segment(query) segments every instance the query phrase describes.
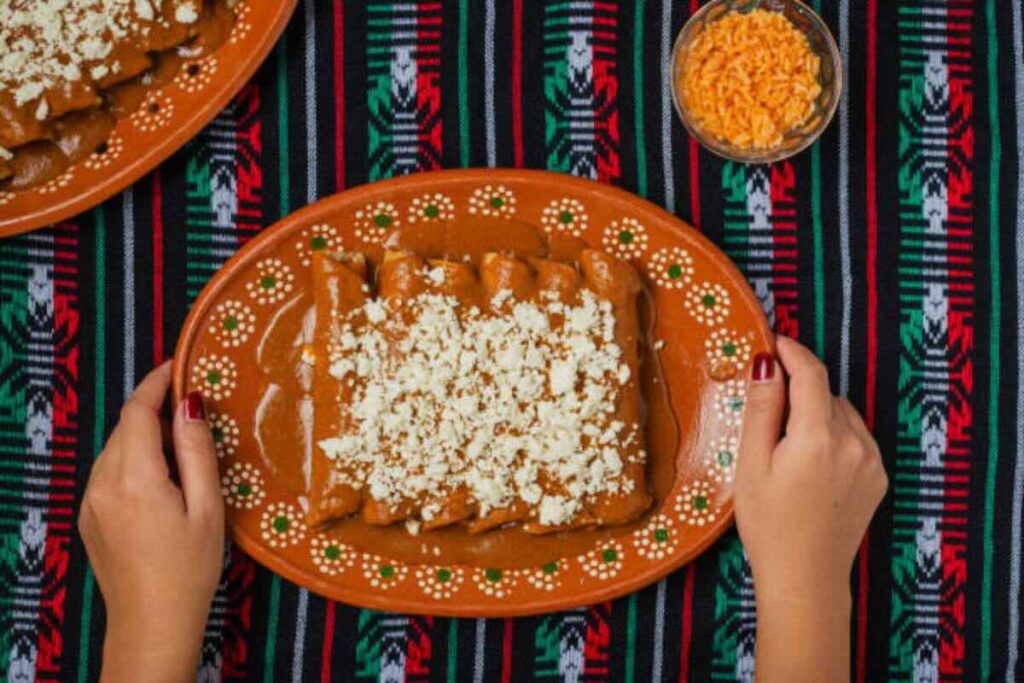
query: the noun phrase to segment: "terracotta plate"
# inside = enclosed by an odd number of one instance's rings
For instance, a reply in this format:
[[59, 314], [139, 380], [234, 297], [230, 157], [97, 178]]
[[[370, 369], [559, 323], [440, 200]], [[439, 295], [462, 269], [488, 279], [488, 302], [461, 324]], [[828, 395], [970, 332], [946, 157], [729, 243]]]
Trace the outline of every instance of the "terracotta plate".
[[163, 162], [211, 121], [257, 69], [276, 41], [294, 10], [297, 0], [238, 0], [235, 25], [228, 41], [212, 54], [183, 64], [176, 78], [167, 85], [153, 90], [134, 114], [118, 121], [104, 152], [94, 154], [47, 183], [21, 192], [0, 192], [0, 237], [17, 234], [59, 221], [91, 208], [124, 189]]
[[[289, 579], [327, 597], [370, 608], [458, 616], [506, 616], [541, 612], [600, 602], [630, 592], [659, 579], [703, 551], [731, 524], [733, 475], [750, 362], [756, 352], [771, 348], [773, 338], [756, 299], [733, 264], [699, 233], [666, 212], [624, 191], [563, 175], [532, 171], [472, 170], [420, 174], [359, 187], [300, 210], [251, 241], [214, 277], [193, 307], [175, 353], [175, 396], [197, 389], [207, 397], [218, 446], [230, 527], [238, 544], [261, 563]], [[639, 524], [606, 535], [589, 550], [539, 565], [516, 569], [445, 564], [439, 559], [420, 564], [379, 556], [372, 547], [352, 547], [304, 524], [299, 500], [272, 473], [262, 458], [253, 432], [260, 387], [255, 353], [262, 333], [282, 306], [311, 287], [308, 266], [311, 249], [373, 250], [391, 227], [470, 215], [518, 218], [549, 231], [570, 231], [590, 244], [629, 259], [644, 276], [656, 304], [655, 338], [664, 342], [659, 352], [680, 437], [672, 489]]]

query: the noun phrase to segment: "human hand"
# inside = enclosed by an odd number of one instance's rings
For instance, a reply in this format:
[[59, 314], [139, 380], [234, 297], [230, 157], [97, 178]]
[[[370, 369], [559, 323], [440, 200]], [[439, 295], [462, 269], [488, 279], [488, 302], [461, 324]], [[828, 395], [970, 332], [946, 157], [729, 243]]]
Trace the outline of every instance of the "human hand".
[[207, 615], [222, 567], [224, 529], [223, 507], [213, 439], [204, 419], [202, 396], [191, 395], [177, 407], [173, 422], [172, 435], [181, 487], [172, 481], [164, 453], [159, 412], [170, 383], [169, 362], [150, 372], [121, 410], [121, 418], [92, 469], [79, 516], [79, 528], [106, 605], [107, 617], [103, 672], [103, 680], [194, 681]]
[[748, 392], [735, 491], [737, 524], [758, 586], [793, 596], [805, 596], [813, 587], [847, 589], [853, 559], [876, 509], [889, 486], [876, 443], [858, 413], [846, 399], [831, 396], [826, 368], [808, 349], [787, 337], [778, 337], [778, 357], [789, 378], [789, 413], [783, 438], [779, 439], [786, 402], [786, 385], [781, 371], [768, 369], [774, 359], [758, 357], [754, 372], [770, 375], [759, 382], [756, 373]]

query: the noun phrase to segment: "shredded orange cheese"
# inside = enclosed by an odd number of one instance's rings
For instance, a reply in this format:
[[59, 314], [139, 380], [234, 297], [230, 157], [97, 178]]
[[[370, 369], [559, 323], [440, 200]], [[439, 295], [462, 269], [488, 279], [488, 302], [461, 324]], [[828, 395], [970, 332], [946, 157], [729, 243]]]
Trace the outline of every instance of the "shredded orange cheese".
[[742, 149], [770, 149], [780, 145], [784, 135], [807, 121], [813, 114], [815, 101], [821, 91], [818, 79], [820, 59], [811, 49], [806, 37], [781, 13], [758, 9], [747, 13], [733, 12], [710, 24], [695, 39], [681, 60], [676, 83], [683, 107], [703, 132]]

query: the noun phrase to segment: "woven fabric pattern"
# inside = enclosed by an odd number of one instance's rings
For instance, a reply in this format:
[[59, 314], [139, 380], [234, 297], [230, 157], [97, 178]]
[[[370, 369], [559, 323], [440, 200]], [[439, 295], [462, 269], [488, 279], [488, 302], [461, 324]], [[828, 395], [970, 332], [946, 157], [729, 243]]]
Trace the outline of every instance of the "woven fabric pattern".
[[[853, 680], [1024, 680], [1020, 627], [1024, 506], [1024, 223], [1024, 24], [1021, 3], [992, 0], [815, 0], [843, 52], [847, 92], [833, 124], [810, 150], [789, 161], [757, 167], [726, 163], [701, 149], [685, 133], [672, 108], [666, 68], [674, 37], [697, 0], [408, 0], [300, 0], [299, 10], [264, 67], [206, 130], [152, 174], [106, 204], [57, 226], [0, 242], [0, 672], [10, 680], [87, 681], [98, 678], [104, 618], [101, 599], [73, 525], [87, 476], [126, 395], [151, 367], [170, 355], [190, 303], [223, 262], [262, 229], [301, 206], [350, 186], [417, 170], [477, 166], [549, 168], [626, 187], [697, 226], [741, 266], [777, 330], [802, 340], [827, 361], [834, 387], [863, 410], [881, 445], [893, 485], [854, 567]], [[514, 620], [455, 620], [376, 613], [322, 600], [262, 569], [237, 549], [230, 549], [203, 647], [200, 680], [505, 681], [753, 680], [755, 618], [751, 576], [733, 531], [697, 561], [634, 596], [576, 611]]]

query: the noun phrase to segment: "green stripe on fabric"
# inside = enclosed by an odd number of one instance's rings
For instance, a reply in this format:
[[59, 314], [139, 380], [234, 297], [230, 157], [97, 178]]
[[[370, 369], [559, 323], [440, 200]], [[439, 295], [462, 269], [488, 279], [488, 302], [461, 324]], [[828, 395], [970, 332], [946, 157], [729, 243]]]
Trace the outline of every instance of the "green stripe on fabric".
[[[283, 34], [275, 52], [278, 105], [278, 160], [280, 218], [284, 218], [290, 211], [289, 123], [289, 108], [287, 61], [287, 34]], [[273, 574], [271, 579], [264, 659], [264, 683], [273, 683], [274, 679], [277, 634], [279, 623], [281, 579], [277, 574]]]
[[989, 235], [990, 245], [989, 264], [991, 287], [989, 355], [988, 458], [985, 487], [985, 493], [980, 644], [980, 680], [989, 680], [991, 668], [992, 619], [993, 588], [994, 528], [996, 477], [999, 454], [999, 427], [1001, 300], [1000, 282], [1001, 270], [999, 247], [1000, 231], [999, 182], [1002, 151], [999, 111], [998, 48], [995, 0], [987, 0], [985, 13], [988, 37], [988, 103], [991, 144], [989, 190]]
[[457, 675], [458, 669], [458, 619], [450, 619], [449, 624], [447, 643], [447, 655], [446, 680], [452, 683], [456, 683], [458, 679]]
[[[814, 351], [819, 358], [825, 358], [825, 287], [822, 204], [821, 181], [821, 140], [811, 146], [811, 203], [813, 238], [814, 326]], [[814, 10], [821, 13], [821, 0], [812, 0], [811, 5]]]
[[[95, 238], [94, 289], [95, 312], [94, 357], [94, 388], [93, 457], [103, 449], [105, 430], [105, 377], [106, 337], [105, 332], [106, 310], [106, 270], [105, 257], [106, 227], [103, 207], [98, 207], [94, 213], [95, 219], [94, 234]], [[80, 683], [84, 683], [89, 680], [91, 633], [94, 593], [94, 577], [91, 564], [87, 563], [85, 568], [79, 637], [79, 655], [77, 679]]]
[[647, 175], [644, 119], [643, 58], [644, 14], [645, 0], [637, 0], [635, 5], [634, 28], [633, 60], [634, 94], [634, 126], [636, 134], [636, 159], [637, 169], [636, 173], [637, 193], [642, 197], [647, 198]]
[[626, 635], [626, 648], [624, 666], [624, 681], [631, 683], [635, 680], [636, 658], [636, 633], [637, 611], [637, 594], [633, 593], [628, 597], [627, 606]]
[[468, 0], [459, 0], [458, 41], [458, 100], [459, 122], [459, 142], [460, 164], [464, 169], [470, 166], [470, 143], [469, 122], [468, 81]]

